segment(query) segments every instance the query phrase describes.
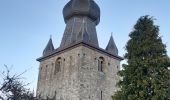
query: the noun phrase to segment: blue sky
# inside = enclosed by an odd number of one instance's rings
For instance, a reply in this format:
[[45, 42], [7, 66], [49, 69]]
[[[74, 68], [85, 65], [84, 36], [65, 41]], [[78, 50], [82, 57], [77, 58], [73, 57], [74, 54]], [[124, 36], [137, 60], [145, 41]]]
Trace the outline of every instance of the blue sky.
[[[62, 10], [64, 6], [69, 0], [0, 0], [0, 72], [2, 72], [4, 64], [9, 66], [13, 66], [13, 73], [20, 73], [29, 68], [28, 72], [23, 75], [26, 79], [27, 82], [31, 82], [31, 88], [36, 89], [37, 80], [39, 63], [35, 60], [42, 55], [42, 52], [46, 45], [51, 35], [52, 35], [53, 42], [56, 49], [60, 44], [61, 40], [65, 27], [65, 25], [62, 14]], [[109, 40], [112, 31], [113, 32], [113, 36], [118, 47], [119, 51], [119, 55], [122, 56], [125, 52], [124, 48], [127, 41], [129, 39], [128, 34], [133, 30], [133, 26], [136, 22], [139, 17], [145, 15], [151, 15], [158, 20], [155, 20], [155, 24], [160, 26], [160, 36], [162, 36], [163, 41], [167, 46], [168, 55], [170, 56], [170, 12], [169, 14], [170, 8], [170, 0], [95, 0], [100, 7], [101, 11], [101, 19], [100, 23], [97, 27], [97, 31], [100, 47], [105, 48]]]

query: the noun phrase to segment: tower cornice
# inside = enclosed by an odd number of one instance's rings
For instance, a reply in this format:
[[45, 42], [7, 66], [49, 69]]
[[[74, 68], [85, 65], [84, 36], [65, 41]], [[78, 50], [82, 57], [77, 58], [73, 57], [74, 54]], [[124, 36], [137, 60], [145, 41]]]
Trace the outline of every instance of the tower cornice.
[[40, 62], [42, 61], [50, 58], [60, 54], [68, 51], [75, 48], [80, 46], [84, 46], [91, 49], [101, 53], [110, 57], [114, 59], [116, 59], [120, 61], [124, 59], [123, 58], [117, 55], [111, 54], [113, 53], [108, 52], [105, 50], [101, 48], [97, 47], [93, 45], [91, 45], [85, 42], [81, 41], [81, 42], [76, 43], [69, 46], [63, 48], [59, 48], [55, 50], [49, 54], [41, 57], [36, 60]]

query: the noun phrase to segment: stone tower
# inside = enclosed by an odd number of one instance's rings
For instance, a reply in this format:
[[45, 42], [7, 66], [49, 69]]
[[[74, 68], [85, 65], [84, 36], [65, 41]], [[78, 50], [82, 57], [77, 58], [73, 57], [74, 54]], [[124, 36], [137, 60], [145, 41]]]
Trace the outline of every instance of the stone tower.
[[43, 56], [37, 59], [40, 63], [39, 71], [39, 75], [37, 87], [37, 98], [40, 100], [99, 100], [112, 100], [111, 97], [117, 89], [116, 84], [119, 79], [117, 73], [120, 67], [120, 62], [122, 58], [118, 56], [118, 50], [115, 44], [112, 35], [106, 48], [106, 49], [99, 48], [96, 30], [96, 26], [100, 23], [100, 9], [96, 3], [92, 0], [70, 0], [65, 6], [63, 10], [63, 14], [66, 25], [65, 31], [62, 39], [60, 47], [56, 49], [54, 48], [51, 37], [46, 47], [43, 52]]

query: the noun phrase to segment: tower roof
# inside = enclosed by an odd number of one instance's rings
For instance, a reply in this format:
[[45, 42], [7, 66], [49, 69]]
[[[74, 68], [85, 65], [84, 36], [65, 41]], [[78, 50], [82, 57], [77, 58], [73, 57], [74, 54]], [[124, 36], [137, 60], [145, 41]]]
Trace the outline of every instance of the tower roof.
[[54, 50], [53, 41], [52, 43], [52, 38], [50, 36], [50, 38], [47, 45], [46, 46], [43, 52], [43, 56], [47, 55], [53, 52]]
[[76, 16], [87, 16], [94, 21], [95, 21], [96, 25], [99, 23], [100, 19], [100, 9], [96, 3], [92, 0], [70, 0], [65, 6], [63, 10], [63, 15], [66, 23], [71, 17]]
[[118, 55], [118, 50], [113, 38], [112, 34], [109, 41], [109, 42], [105, 50], [110, 53], [114, 55]]
[[84, 46], [89, 48], [100, 52], [116, 59], [121, 60], [122, 60], [122, 58], [118, 56], [118, 50], [116, 46], [112, 36], [111, 36], [108, 44], [105, 50], [99, 47], [97, 35], [96, 27], [99, 23], [100, 19], [100, 9], [98, 5], [96, 4], [94, 0], [69, 0], [69, 1], [65, 6], [63, 10], [63, 14], [66, 25], [65, 29], [60, 46], [56, 49], [54, 49], [54, 48], [51, 37], [46, 47], [43, 52], [43, 57], [36, 59], [39, 61], [41, 61], [45, 59], [46, 58], [51, 57], [56, 54], [72, 49], [78, 46]]
[[77, 39], [78, 37], [78, 42], [82, 42], [89, 43], [89, 37], [87, 31], [84, 27], [82, 27], [80, 32], [79, 33]]
[[63, 36], [60, 46], [60, 48], [63, 48], [79, 42], [83, 42], [89, 44], [91, 44], [97, 47], [99, 47], [98, 42], [97, 34], [96, 30], [96, 26], [99, 22], [100, 18], [100, 9], [98, 5], [93, 1], [95, 0], [69, 0], [69, 1], [65, 6], [63, 10], [63, 14], [65, 22], [66, 22], [66, 27]]

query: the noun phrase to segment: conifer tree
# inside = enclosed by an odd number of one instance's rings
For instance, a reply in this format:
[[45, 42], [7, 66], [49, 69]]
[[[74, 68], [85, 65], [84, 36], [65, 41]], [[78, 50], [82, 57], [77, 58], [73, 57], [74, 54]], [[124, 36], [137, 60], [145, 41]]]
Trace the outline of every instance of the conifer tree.
[[170, 100], [169, 82], [170, 78], [170, 71], [168, 70], [169, 60], [168, 55], [167, 57], [166, 45], [162, 43], [162, 39], [159, 35], [159, 26], [158, 26], [154, 24], [154, 20], [152, 17], [148, 16], [143, 16], [141, 17], [140, 17], [135, 25], [133, 30], [129, 35], [130, 38], [125, 48], [127, 52], [124, 57], [127, 61], [127, 62], [128, 63], [123, 65], [123, 70], [119, 72], [119, 74], [122, 78], [122, 79], [118, 84], [120, 88], [120, 90], [113, 96], [113, 100]]

